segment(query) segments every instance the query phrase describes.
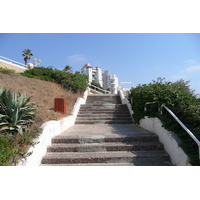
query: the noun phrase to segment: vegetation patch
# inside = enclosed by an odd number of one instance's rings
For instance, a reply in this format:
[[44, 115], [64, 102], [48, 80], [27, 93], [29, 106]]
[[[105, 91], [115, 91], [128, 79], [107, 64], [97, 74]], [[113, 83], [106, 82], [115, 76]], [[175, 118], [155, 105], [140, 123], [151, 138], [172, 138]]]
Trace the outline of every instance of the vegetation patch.
[[7, 68], [8, 67], [0, 67], [0, 72], [6, 74], [14, 73], [15, 71], [15, 70]]
[[189, 81], [180, 80], [175, 82], [168, 82], [161, 78], [158, 78], [157, 81], [152, 81], [151, 83], [147, 84], [140, 85], [135, 88], [132, 88], [128, 97], [130, 104], [131, 102], [132, 109], [134, 113], [133, 116], [135, 123], [139, 123], [141, 119], [146, 116], [151, 117], [158, 117], [162, 121], [163, 125], [167, 130], [175, 132], [179, 136], [182, 141], [180, 145], [190, 158], [191, 164], [196, 165], [200, 165], [199, 160], [198, 149], [197, 145], [193, 140], [175, 120], [164, 108], [161, 116], [161, 106], [164, 105], [168, 107], [188, 128], [199, 140], [200, 138], [200, 100], [194, 92], [191, 88], [190, 90]]
[[[51, 120], [57, 120], [71, 114], [74, 105], [78, 97], [82, 97], [84, 92], [87, 87], [87, 81], [85, 81], [87, 76], [83, 76], [78, 73], [73, 74], [70, 72], [58, 70], [54, 70], [50, 68], [39, 68], [32, 70], [35, 72], [30, 74], [28, 70], [20, 75], [11, 70], [4, 69], [0, 70], [0, 143], [0, 166], [12, 165], [16, 165], [19, 159], [29, 156], [31, 153], [27, 154], [27, 151], [31, 145], [36, 145], [33, 141], [40, 133], [39, 127], [45, 122]], [[59, 97], [67, 99], [67, 114], [65, 115], [54, 112], [54, 99]], [[70, 70], [69, 66], [66, 70]], [[74, 80], [76, 84], [72, 84]], [[62, 78], [67, 75], [67, 78]]]
[[32, 69], [27, 70], [23, 73], [20, 74], [31, 78], [36, 78], [47, 81], [55, 82], [62, 85], [65, 88], [74, 92], [75, 93], [80, 92], [84, 92], [88, 86], [88, 76], [84, 74], [80, 74], [79, 72], [74, 73], [74, 74], [70, 72], [70, 70], [64, 71], [66, 70], [61, 70], [50, 68], [52, 67], [47, 68], [43, 67], [35, 67]]
[[0, 133], [9, 132], [7, 133], [18, 134], [23, 134], [31, 124], [35, 115], [36, 109], [37, 106], [35, 104], [31, 103], [30, 102], [31, 97], [27, 98], [26, 93], [22, 93], [22, 94], [14, 92], [12, 95], [11, 90], [5, 90], [4, 91], [2, 87], [0, 87]]
[[19, 159], [27, 157], [31, 155], [31, 153], [27, 153], [28, 147], [29, 147], [36, 144], [33, 141], [34, 138], [38, 137], [39, 134], [37, 133], [39, 132], [36, 128], [36, 130], [30, 132], [26, 132], [26, 134], [20, 135], [12, 135], [8, 133], [0, 134], [0, 166], [16, 165]]

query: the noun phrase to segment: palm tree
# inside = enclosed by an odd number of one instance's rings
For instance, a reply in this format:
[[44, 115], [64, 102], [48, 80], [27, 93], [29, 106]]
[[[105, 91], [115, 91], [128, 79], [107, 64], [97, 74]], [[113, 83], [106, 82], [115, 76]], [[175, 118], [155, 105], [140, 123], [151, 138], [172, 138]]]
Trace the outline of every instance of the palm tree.
[[23, 52], [22, 56], [26, 56], [24, 57], [25, 65], [27, 65], [28, 61], [28, 59], [29, 61], [32, 55], [33, 57], [33, 55], [30, 49], [25, 49], [21, 52]]

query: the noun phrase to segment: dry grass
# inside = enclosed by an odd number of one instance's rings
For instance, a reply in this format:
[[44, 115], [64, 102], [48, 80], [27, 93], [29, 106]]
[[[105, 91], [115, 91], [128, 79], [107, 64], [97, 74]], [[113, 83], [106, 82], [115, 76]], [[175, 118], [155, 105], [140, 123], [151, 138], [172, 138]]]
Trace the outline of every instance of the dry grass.
[[[82, 93], [74, 94], [74, 93], [63, 88], [61, 85], [54, 83], [26, 77], [13, 73], [5, 74], [0, 72], [0, 86], [3, 86], [3, 89], [11, 89], [14, 91], [22, 93], [22, 92], [26, 92], [27, 96], [28, 97], [33, 96], [31, 100], [31, 102], [37, 103], [38, 107], [38, 108], [35, 120], [33, 127], [40, 127], [43, 123], [48, 121], [51, 120], [56, 120], [60, 119], [69, 115], [71, 115], [73, 108], [74, 105], [78, 97], [82, 97], [83, 95]], [[67, 102], [67, 114], [63, 114], [55, 112], [54, 111], [54, 99], [56, 98], [66, 98]]]

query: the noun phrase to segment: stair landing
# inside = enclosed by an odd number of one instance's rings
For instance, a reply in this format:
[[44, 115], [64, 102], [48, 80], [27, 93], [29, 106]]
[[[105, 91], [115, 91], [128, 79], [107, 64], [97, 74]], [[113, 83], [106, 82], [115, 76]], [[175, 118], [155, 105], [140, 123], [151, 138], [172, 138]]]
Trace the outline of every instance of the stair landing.
[[76, 135], [81, 137], [84, 136], [90, 136], [92, 137], [96, 135], [105, 135], [103, 136], [110, 135], [116, 135], [114, 134], [121, 135], [125, 135], [123, 136], [132, 135], [145, 135], [147, 134], [156, 135], [142, 128], [137, 125], [133, 124], [96, 124], [82, 125], [76, 124], [60, 134], [60, 136], [74, 136]]

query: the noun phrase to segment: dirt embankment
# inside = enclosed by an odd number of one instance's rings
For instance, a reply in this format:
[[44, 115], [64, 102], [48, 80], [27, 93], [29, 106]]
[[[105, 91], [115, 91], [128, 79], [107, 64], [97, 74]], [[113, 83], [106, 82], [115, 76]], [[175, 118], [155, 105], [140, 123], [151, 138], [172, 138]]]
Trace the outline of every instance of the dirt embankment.
[[[0, 72], [0, 86], [2, 86], [4, 90], [5, 89], [11, 89], [14, 91], [19, 92], [21, 93], [26, 92], [27, 96], [28, 97], [32, 96], [31, 101], [32, 102], [36, 103], [38, 106], [35, 122], [33, 125], [35, 127], [40, 127], [43, 123], [48, 121], [51, 120], [56, 120], [67, 116], [72, 114], [73, 107], [78, 97], [82, 97], [82, 93], [76, 94], [72, 92], [65, 89], [60, 85], [52, 82], [42, 81], [42, 80], [25, 77], [15, 73], [5, 74]], [[54, 111], [54, 99], [57, 98], [65, 98], [67, 99], [67, 115], [55, 112]]]

